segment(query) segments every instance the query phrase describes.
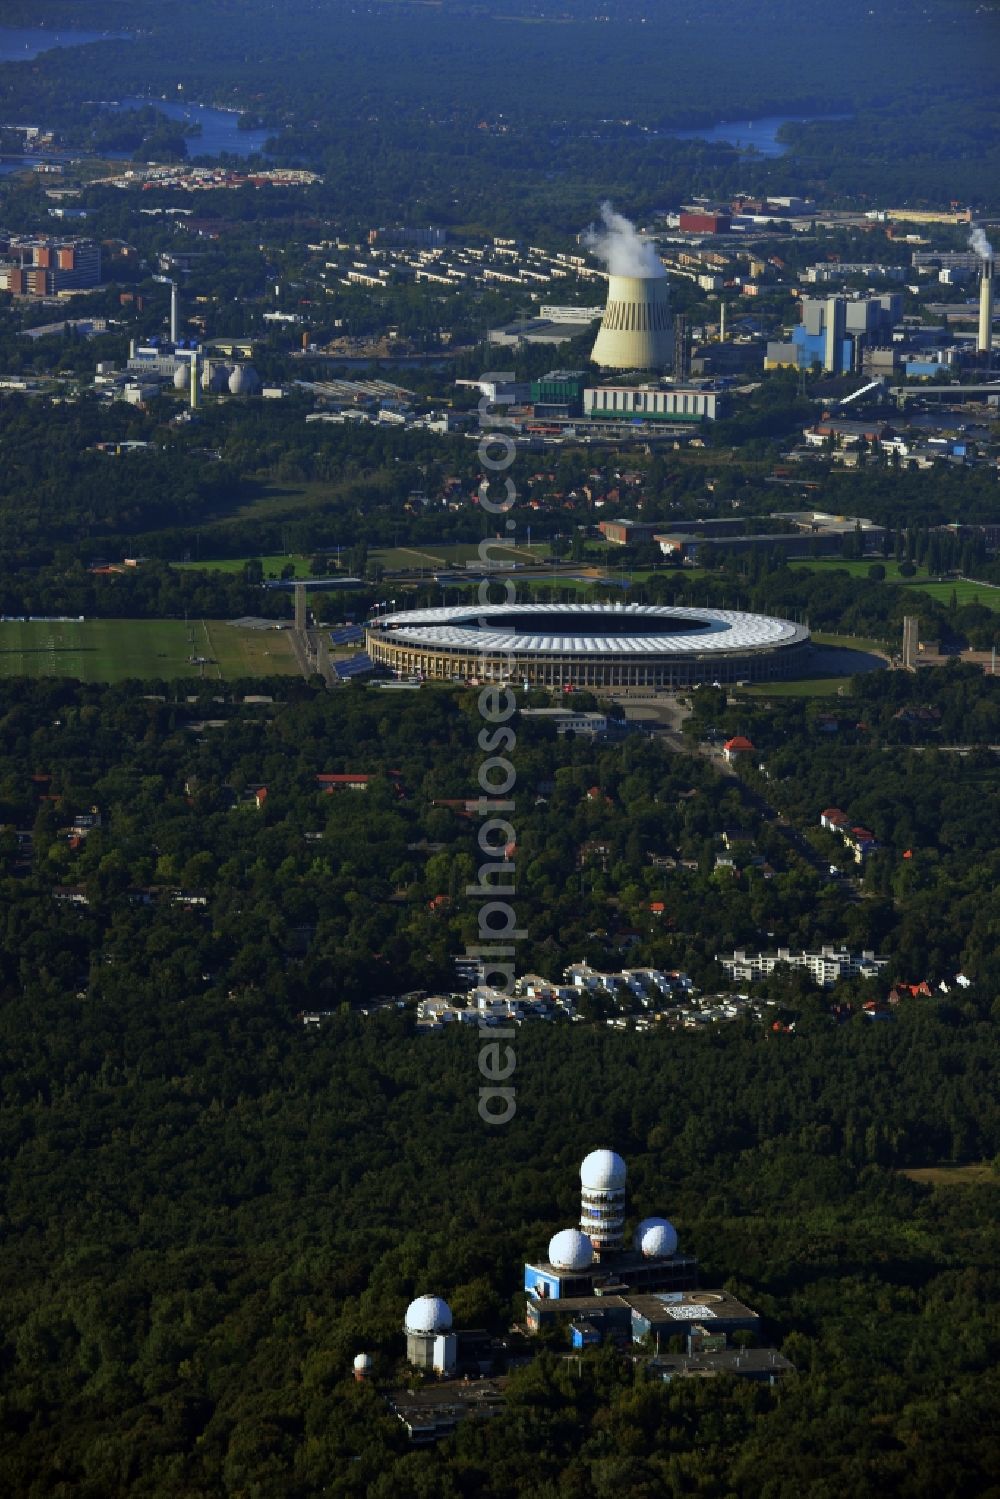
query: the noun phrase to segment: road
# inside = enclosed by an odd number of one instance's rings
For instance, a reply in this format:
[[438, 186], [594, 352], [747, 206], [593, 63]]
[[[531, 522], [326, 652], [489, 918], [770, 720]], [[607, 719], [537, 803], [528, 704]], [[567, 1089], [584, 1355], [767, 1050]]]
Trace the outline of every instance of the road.
[[[645, 699], [622, 696], [615, 699], [624, 709], [628, 720], [656, 733], [656, 737], [674, 752], [689, 754], [696, 753], [711, 764], [718, 773], [729, 778], [740, 793], [742, 800], [781, 835], [794, 855], [809, 866], [821, 880], [829, 881], [829, 864], [812, 846], [804, 835], [768, 801], [763, 793], [740, 778], [735, 766], [726, 761], [720, 750], [710, 745], [693, 741], [683, 734], [682, 727], [685, 720], [690, 717], [691, 709], [672, 696], [662, 695]], [[850, 898], [857, 899], [859, 894], [854, 877], [845, 877], [838, 882]]]
[[289, 633], [293, 652], [302, 675], [308, 680], [313, 674], [313, 667], [309, 658], [306, 638], [300, 631], [293, 629]]

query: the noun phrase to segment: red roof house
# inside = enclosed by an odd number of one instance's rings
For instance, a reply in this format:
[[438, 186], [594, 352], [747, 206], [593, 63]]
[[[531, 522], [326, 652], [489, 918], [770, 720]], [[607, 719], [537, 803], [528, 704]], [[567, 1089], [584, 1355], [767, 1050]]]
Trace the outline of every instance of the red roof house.
[[725, 742], [723, 750], [724, 757], [730, 762], [739, 755], [754, 752], [754, 747], [751, 740], [744, 736], [737, 735]]

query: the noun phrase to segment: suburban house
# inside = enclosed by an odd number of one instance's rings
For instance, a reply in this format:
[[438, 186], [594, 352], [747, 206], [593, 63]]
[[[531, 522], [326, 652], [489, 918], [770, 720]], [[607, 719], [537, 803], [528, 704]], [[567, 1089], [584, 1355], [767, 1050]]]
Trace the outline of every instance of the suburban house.
[[[316, 784], [327, 794], [348, 790], [355, 792], [367, 792], [371, 784], [379, 779], [379, 775], [372, 773], [321, 773], [316, 776]], [[399, 771], [390, 770], [384, 773], [393, 784], [397, 795], [403, 795]]]
[[745, 736], [737, 735], [726, 741], [723, 748], [723, 755], [727, 762], [732, 763], [742, 755], [754, 752], [754, 747], [751, 740]]
[[857, 826], [844, 831], [842, 835], [845, 843], [852, 849], [856, 863], [861, 863], [874, 852], [878, 850], [880, 846], [875, 836], [870, 830]]
[[856, 863], [860, 864], [880, 847], [875, 834], [862, 826], [852, 824], [850, 816], [839, 808], [831, 807], [821, 812], [819, 821], [822, 827], [839, 835], [847, 846], [851, 849]]

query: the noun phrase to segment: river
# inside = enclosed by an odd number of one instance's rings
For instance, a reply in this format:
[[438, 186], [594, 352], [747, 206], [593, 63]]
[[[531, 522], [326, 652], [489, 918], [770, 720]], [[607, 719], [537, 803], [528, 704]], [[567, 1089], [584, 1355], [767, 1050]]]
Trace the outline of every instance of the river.
[[267, 139], [273, 132], [266, 129], [243, 130], [239, 128], [240, 115], [236, 112], [199, 104], [154, 98], [131, 97], [103, 106], [119, 112], [153, 107], [173, 121], [201, 125], [201, 134], [187, 139], [188, 157], [207, 156], [216, 157], [224, 153], [240, 157], [262, 152]]
[[0, 26], [0, 63], [30, 60], [49, 50], [79, 46], [101, 41], [125, 40], [130, 42], [133, 38], [130, 34], [116, 31], [88, 31], [71, 28], [24, 28]]
[[810, 123], [843, 120], [851, 117], [843, 114], [823, 115], [777, 115], [748, 120], [743, 119], [720, 121], [710, 126], [682, 129], [668, 129], [658, 132], [664, 138], [682, 140], [696, 140], [733, 146], [743, 152], [753, 151], [760, 156], [773, 158], [785, 155], [789, 149], [788, 144], [778, 139], [778, 131], [785, 123]]
[[[238, 112], [175, 99], [127, 98], [104, 106], [119, 112], [153, 106], [172, 120], [201, 125], [201, 135], [189, 138], [189, 156], [203, 155], [215, 157], [225, 153], [239, 158], [262, 152], [270, 130], [240, 130]], [[25, 28], [0, 26], [0, 63], [28, 61], [51, 49], [75, 47], [101, 41], [134, 40], [130, 33], [114, 31], [97, 32], [73, 28]], [[0, 161], [0, 176], [23, 170], [40, 158], [25, 157], [23, 161]]]

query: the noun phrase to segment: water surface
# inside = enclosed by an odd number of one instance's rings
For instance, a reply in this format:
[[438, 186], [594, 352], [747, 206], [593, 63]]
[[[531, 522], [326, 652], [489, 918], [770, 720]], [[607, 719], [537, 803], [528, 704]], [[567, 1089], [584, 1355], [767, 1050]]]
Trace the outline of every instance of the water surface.
[[112, 31], [88, 31], [71, 28], [24, 28], [0, 26], [0, 62], [29, 61], [49, 50], [79, 46], [100, 41], [124, 40], [130, 42], [134, 38], [128, 33]]
[[753, 151], [764, 157], [780, 157], [790, 150], [789, 144], [778, 139], [778, 132], [785, 123], [809, 123], [842, 120], [851, 117], [843, 114], [824, 115], [777, 115], [748, 120], [744, 119], [720, 121], [711, 126], [683, 129], [668, 129], [658, 133], [669, 139], [706, 141], [710, 143], [730, 145], [743, 152]]
[[171, 120], [201, 126], [201, 134], [187, 138], [187, 147], [189, 158], [203, 155], [215, 157], [224, 153], [243, 157], [262, 152], [266, 141], [273, 132], [266, 129], [243, 130], [239, 128], [239, 112], [184, 101], [131, 97], [103, 106], [117, 112], [153, 107]]

